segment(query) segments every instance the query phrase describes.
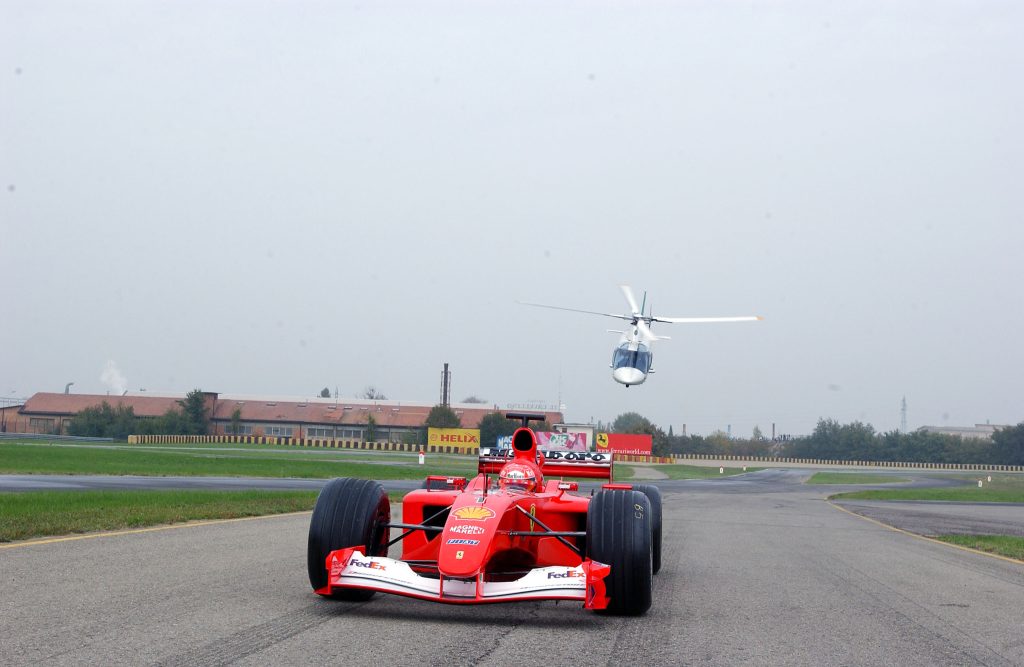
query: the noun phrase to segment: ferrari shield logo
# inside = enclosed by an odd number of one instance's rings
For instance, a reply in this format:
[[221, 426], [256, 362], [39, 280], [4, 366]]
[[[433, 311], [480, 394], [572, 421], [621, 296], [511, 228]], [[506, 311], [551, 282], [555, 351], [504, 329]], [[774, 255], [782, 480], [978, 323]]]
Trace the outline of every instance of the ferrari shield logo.
[[460, 550], [456, 552], [456, 559], [460, 560], [463, 559], [464, 555], [464, 551]]

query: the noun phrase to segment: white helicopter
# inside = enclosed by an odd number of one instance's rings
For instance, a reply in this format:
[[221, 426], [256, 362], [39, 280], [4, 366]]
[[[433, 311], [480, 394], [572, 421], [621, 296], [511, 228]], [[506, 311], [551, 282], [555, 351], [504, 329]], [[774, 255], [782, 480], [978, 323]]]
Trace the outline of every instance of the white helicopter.
[[701, 323], [755, 321], [764, 319], [758, 316], [716, 317], [656, 317], [651, 314], [644, 314], [646, 303], [646, 291], [642, 304], [638, 305], [632, 290], [628, 285], [621, 285], [621, 289], [631, 310], [631, 315], [598, 312], [536, 303], [518, 302], [527, 305], [611, 317], [629, 321], [632, 328], [626, 331], [614, 330], [608, 331], [622, 334], [619, 343], [614, 351], [611, 365], [613, 379], [627, 387], [642, 384], [650, 373], [654, 372], [652, 365], [653, 357], [650, 347], [655, 340], [666, 340], [671, 337], [654, 335], [649, 326], [654, 322], [671, 323]]

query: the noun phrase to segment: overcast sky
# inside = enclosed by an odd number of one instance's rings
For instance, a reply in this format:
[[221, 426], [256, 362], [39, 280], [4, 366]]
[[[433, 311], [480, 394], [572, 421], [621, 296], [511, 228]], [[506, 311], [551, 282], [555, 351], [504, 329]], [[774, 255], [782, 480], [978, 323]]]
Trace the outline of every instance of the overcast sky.
[[[451, 363], [454, 400], [474, 395], [500, 405], [531, 400], [565, 404], [569, 421], [609, 420], [633, 410], [676, 432], [752, 431], [807, 434], [821, 416], [898, 429], [901, 397], [907, 400], [907, 426], [1024, 421], [1024, 6], [1017, 2], [872, 2], [486, 3], [200, 2], [3, 0], [0, 10], [0, 389], [9, 398], [41, 392], [130, 390], [312, 396], [325, 386], [351, 398], [370, 384], [394, 400], [437, 401], [443, 362]], [[656, 325], [655, 370], [645, 385], [625, 388], [610, 378], [616, 320], [519, 306], [518, 299], [614, 313], [628, 309], [617, 286], [629, 283], [664, 316], [763, 315], [757, 324]]]

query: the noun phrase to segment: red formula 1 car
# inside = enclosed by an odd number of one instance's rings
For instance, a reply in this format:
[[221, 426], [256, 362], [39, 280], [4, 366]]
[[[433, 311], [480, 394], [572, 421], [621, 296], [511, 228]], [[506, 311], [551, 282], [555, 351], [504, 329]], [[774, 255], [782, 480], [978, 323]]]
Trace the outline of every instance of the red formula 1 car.
[[[606, 483], [590, 497], [576, 494], [578, 483], [543, 477], [613, 478], [611, 454], [539, 451], [529, 420], [543, 419], [543, 415], [509, 413], [507, 417], [522, 420], [507, 454], [480, 457], [478, 477], [428, 477], [422, 489], [407, 493], [402, 503], [402, 522], [392, 522], [388, 497], [379, 482], [341, 477], [328, 482], [319, 495], [311, 518], [307, 554], [309, 579], [316, 594], [346, 600], [367, 600], [377, 591], [447, 603], [466, 604], [534, 600], [579, 600], [585, 608], [620, 614], [643, 615], [651, 605], [653, 576], [661, 566], [661, 496], [656, 486]], [[388, 558], [388, 548], [401, 541], [401, 558]]]

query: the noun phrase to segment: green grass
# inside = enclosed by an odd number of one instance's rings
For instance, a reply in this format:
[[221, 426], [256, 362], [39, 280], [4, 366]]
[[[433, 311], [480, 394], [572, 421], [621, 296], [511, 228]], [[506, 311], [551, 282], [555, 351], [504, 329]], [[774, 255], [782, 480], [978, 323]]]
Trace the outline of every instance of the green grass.
[[838, 494], [830, 497], [830, 499], [897, 500], [965, 501], [970, 502], [997, 502], [1024, 503], [1024, 475], [1002, 474], [992, 475], [992, 483], [985, 481], [982, 488], [977, 487], [977, 479], [987, 479], [987, 476], [978, 475], [972, 476], [959, 474], [952, 477], [970, 482], [966, 486], [934, 488], [916, 488], [869, 490]]
[[0, 493], [0, 542], [39, 537], [135, 528], [199, 520], [223, 519], [312, 510], [317, 491], [206, 491], [160, 490], [156, 491], [53, 491], [14, 493]]
[[943, 535], [936, 538], [942, 541], [1012, 558], [1019, 560], [1024, 560], [1024, 537], [999, 535]]
[[890, 475], [863, 473], [852, 473], [818, 472], [813, 475], [804, 483], [809, 484], [877, 484], [900, 483], [910, 482], [911, 480]]
[[166, 447], [110, 446], [33, 443], [0, 443], [0, 474], [92, 474], [160, 476], [230, 476], [328, 478], [344, 476], [372, 479], [420, 479], [430, 474], [474, 476], [476, 472], [476, 458], [428, 455], [426, 465], [418, 466], [416, 453], [369, 454], [363, 451], [290, 449], [264, 449], [220, 448], [208, 445], [185, 445], [173, 448]]

